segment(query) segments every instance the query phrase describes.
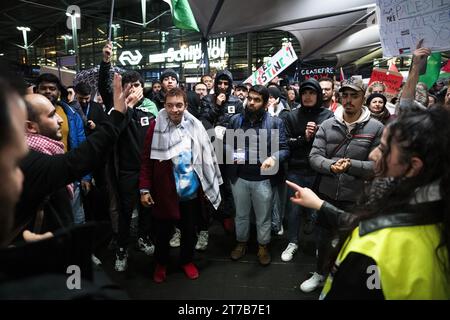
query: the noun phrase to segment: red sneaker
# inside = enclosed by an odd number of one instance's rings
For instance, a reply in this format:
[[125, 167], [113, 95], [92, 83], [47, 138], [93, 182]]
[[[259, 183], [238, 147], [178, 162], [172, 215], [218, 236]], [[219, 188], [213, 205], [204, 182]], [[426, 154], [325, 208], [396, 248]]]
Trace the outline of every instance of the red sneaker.
[[199, 277], [199, 273], [197, 267], [192, 263], [188, 263], [182, 267], [187, 277], [192, 280], [196, 279]]
[[153, 277], [154, 282], [159, 283], [161, 283], [165, 281], [166, 277], [166, 266], [165, 266], [158, 264], [157, 264], [154, 272]]

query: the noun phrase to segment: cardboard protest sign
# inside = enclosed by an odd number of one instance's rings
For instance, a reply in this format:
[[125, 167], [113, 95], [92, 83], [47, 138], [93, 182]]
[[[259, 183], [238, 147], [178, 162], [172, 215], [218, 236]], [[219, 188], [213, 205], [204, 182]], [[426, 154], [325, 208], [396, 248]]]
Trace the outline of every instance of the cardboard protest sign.
[[265, 85], [276, 76], [279, 74], [295, 61], [297, 60], [297, 56], [293, 48], [291, 43], [286, 44], [274, 56], [257, 70], [253, 72], [251, 76], [244, 81], [244, 83], [250, 83], [253, 85], [259, 84], [260, 85]]
[[403, 79], [403, 75], [401, 73], [384, 69], [377, 68], [373, 68], [370, 80], [368, 84], [370, 87], [371, 83], [379, 81], [384, 83], [386, 87], [386, 93], [391, 95], [395, 95], [399, 93]]
[[377, 7], [379, 11], [380, 37], [384, 57], [390, 57], [405, 54], [412, 54], [419, 40], [424, 39], [423, 46], [429, 48], [433, 51], [445, 51], [450, 49], [450, 1], [446, 0], [437, 1], [433, 0], [404, 0], [400, 1], [386, 0], [377, 0]]

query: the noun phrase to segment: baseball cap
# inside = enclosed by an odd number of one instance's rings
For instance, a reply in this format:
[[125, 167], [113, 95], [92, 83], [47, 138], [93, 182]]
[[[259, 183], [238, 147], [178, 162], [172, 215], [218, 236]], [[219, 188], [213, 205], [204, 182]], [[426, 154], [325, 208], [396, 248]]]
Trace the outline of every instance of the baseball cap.
[[365, 87], [364, 89], [363, 81], [360, 79], [351, 77], [351, 78], [345, 80], [341, 82], [341, 86], [339, 90], [339, 92], [340, 92], [344, 91], [344, 89], [348, 88], [352, 89], [356, 91], [360, 91], [365, 92]]

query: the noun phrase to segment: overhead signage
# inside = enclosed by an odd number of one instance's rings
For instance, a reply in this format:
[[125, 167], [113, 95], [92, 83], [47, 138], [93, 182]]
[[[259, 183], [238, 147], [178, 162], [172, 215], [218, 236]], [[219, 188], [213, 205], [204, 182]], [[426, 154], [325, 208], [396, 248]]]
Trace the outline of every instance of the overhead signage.
[[[202, 59], [202, 54], [201, 43], [196, 43], [198, 44], [187, 46], [181, 46], [179, 49], [175, 50], [175, 48], [169, 48], [165, 53], [155, 54], [149, 54], [149, 63], [180, 62], [193, 61], [191, 62], [196, 63]], [[213, 60], [225, 58], [226, 46], [226, 38], [222, 38], [216, 39], [209, 40], [207, 44], [208, 54], [209, 59]]]
[[131, 51], [123, 51], [118, 59], [120, 63], [124, 66], [128, 64], [131, 65], [138, 65], [143, 57], [139, 50], [135, 50], [134, 49], [135, 53], [134, 55]]

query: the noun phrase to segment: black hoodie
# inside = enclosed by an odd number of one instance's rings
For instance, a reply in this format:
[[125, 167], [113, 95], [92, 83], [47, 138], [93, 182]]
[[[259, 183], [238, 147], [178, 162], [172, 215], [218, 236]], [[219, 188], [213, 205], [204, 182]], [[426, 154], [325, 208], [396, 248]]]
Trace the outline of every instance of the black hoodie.
[[305, 174], [316, 174], [310, 167], [308, 157], [311, 150], [314, 138], [308, 142], [305, 138], [305, 133], [307, 122], [314, 122], [318, 125], [327, 119], [333, 117], [334, 113], [322, 106], [323, 99], [322, 90], [318, 81], [312, 78], [302, 82], [299, 91], [301, 97], [302, 92], [307, 89], [311, 89], [317, 92], [317, 104], [313, 107], [307, 107], [301, 106], [288, 113], [285, 118], [286, 130], [286, 134], [290, 151], [290, 155], [288, 165], [289, 171], [299, 171]]
[[[201, 116], [201, 120], [209, 122], [213, 127], [220, 126], [227, 127], [231, 117], [236, 114], [242, 113], [243, 109], [243, 105], [239, 98], [233, 95], [231, 95], [233, 80], [231, 73], [227, 70], [223, 70], [218, 73], [215, 78], [214, 85], [214, 90], [215, 94], [211, 94], [203, 97], [202, 101], [203, 107], [203, 112]], [[216, 105], [216, 99], [219, 92], [218, 87], [218, 83], [219, 79], [224, 79], [228, 80], [229, 84], [226, 94], [226, 99], [222, 106]]]

